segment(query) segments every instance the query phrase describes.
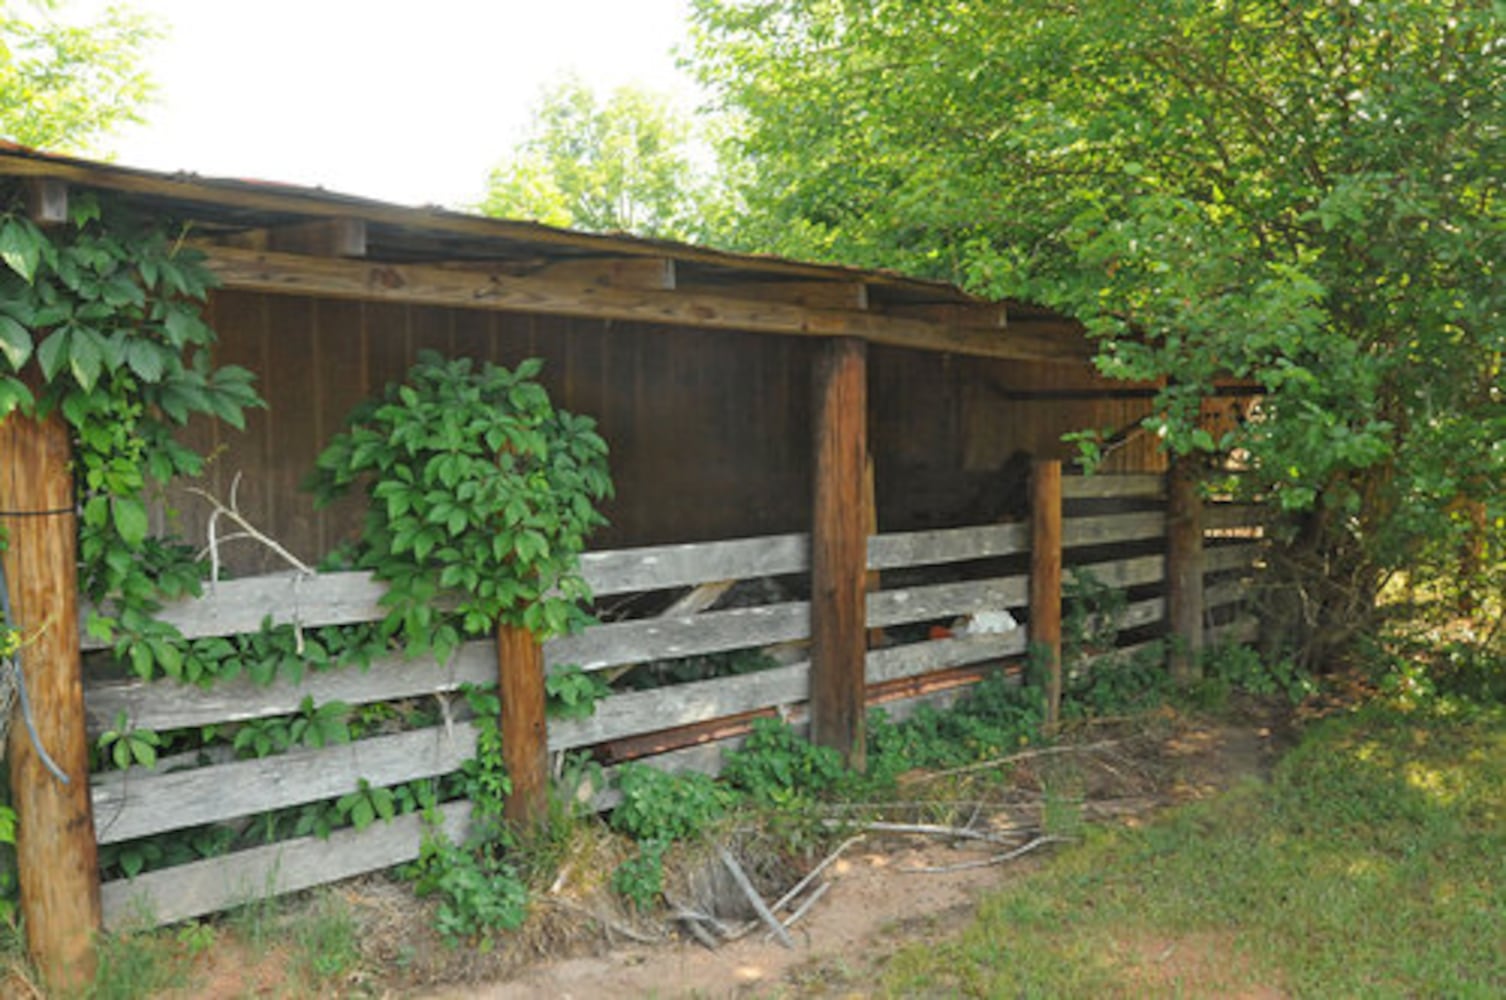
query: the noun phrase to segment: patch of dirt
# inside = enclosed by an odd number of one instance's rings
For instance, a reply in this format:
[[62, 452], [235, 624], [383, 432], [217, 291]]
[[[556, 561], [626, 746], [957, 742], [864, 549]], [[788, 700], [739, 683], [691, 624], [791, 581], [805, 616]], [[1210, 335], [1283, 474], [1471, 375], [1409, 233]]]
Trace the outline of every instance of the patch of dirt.
[[[360, 956], [354, 970], [319, 990], [355, 997], [421, 997], [436, 1000], [612, 998], [869, 996], [889, 955], [903, 946], [956, 934], [971, 921], [981, 896], [1036, 868], [1049, 853], [1050, 843], [1003, 861], [1010, 845], [1025, 845], [1044, 833], [1069, 835], [1084, 822], [1142, 823], [1159, 808], [1213, 794], [1247, 778], [1264, 778], [1294, 736], [1280, 713], [1248, 704], [1232, 722], [1195, 722], [1168, 711], [1150, 720], [1090, 725], [1072, 736], [1075, 749], [1033, 749], [989, 766], [942, 774], [915, 773], [902, 780], [900, 803], [885, 806], [884, 821], [965, 829], [994, 839], [950, 838], [868, 829], [820, 875], [828, 887], [790, 930], [792, 948], [773, 941], [714, 854], [670, 857], [670, 896], [683, 908], [707, 914], [702, 936], [708, 927], [743, 932], [710, 950], [690, 932], [690, 924], [635, 916], [605, 885], [610, 873], [625, 856], [622, 843], [607, 835], [582, 836], [551, 889], [534, 902], [528, 924], [486, 949], [447, 946], [434, 930], [434, 907], [400, 882], [381, 877], [356, 880], [336, 889], [354, 919]], [[1283, 994], [1244, 987], [1231, 943], [1212, 934], [1153, 940], [1128, 927], [1122, 944], [1133, 971], [1126, 995], [1232, 996], [1263, 1000]], [[196, 958], [192, 986], [175, 996], [305, 996], [285, 947], [253, 953], [223, 933], [213, 948]], [[764, 899], [770, 902], [811, 870], [823, 856], [795, 859], [772, 837], [749, 836], [731, 848]]]
[[[1035, 868], [1043, 852], [1000, 864], [978, 864], [1000, 856], [998, 844], [870, 833], [828, 869], [829, 889], [792, 931], [794, 948], [784, 948], [761, 929], [711, 950], [686, 933], [660, 946], [606, 939], [594, 953], [528, 964], [502, 979], [481, 985], [450, 986], [424, 995], [431, 1000], [564, 1000], [568, 998], [866, 996], [887, 956], [901, 946], [953, 933], [970, 923], [980, 896]], [[1084, 745], [1101, 745], [1097, 751], [1029, 756], [1008, 764], [1020, 793], [989, 804], [994, 820], [983, 825], [977, 815], [952, 819], [953, 824], [1005, 828], [1047, 823], [1052, 809], [1076, 809], [1089, 821], [1139, 823], [1157, 808], [1210, 795], [1247, 778], [1264, 778], [1292, 738], [1280, 715], [1251, 705], [1233, 722], [1200, 725], [1167, 712], [1152, 732], [1082, 734]], [[1136, 964], [1144, 980], [1131, 985], [1151, 995], [1171, 988], [1195, 995], [1236, 996], [1259, 1000], [1283, 995], [1272, 990], [1224, 991], [1220, 984], [1239, 982], [1230, 944], [1207, 935], [1175, 940], [1129, 940], [1125, 949], [1144, 958]], [[957, 777], [917, 775], [912, 780], [918, 799], [922, 785]]]

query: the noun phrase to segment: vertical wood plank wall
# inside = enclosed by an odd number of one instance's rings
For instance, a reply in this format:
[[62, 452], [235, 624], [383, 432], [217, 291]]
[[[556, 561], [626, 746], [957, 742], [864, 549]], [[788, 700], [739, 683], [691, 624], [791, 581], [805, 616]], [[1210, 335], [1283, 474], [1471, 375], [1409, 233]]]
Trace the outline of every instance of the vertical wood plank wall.
[[[424, 348], [512, 365], [533, 355], [547, 362], [542, 379], [558, 406], [595, 417], [610, 446], [617, 497], [606, 508], [612, 524], [591, 541], [604, 548], [809, 531], [812, 481], [809, 374], [819, 342], [798, 338], [540, 316], [222, 291], [212, 296], [209, 318], [220, 335], [219, 360], [255, 370], [270, 408], [251, 412], [246, 433], [200, 422], [186, 432], [192, 443], [215, 456], [203, 486], [225, 499], [238, 472], [241, 511], [310, 563], [359, 532], [360, 505], [352, 498], [320, 512], [297, 486], [352, 406], [402, 376]], [[1072, 429], [1130, 426], [1150, 411], [1147, 398], [1090, 398], [1093, 391], [1117, 387], [1082, 366], [986, 360], [875, 346], [870, 347], [869, 419], [880, 530], [913, 530], [998, 519], [972, 509], [999, 501], [1002, 467], [1019, 451], [1037, 458], [1070, 458], [1059, 437]], [[1104, 471], [1163, 471], [1152, 437], [1141, 434], [1113, 453]], [[242, 575], [281, 569], [272, 555], [242, 541], [226, 549], [227, 565]], [[181, 491], [170, 498], [185, 538], [203, 540], [208, 506]], [[1024, 398], [1046, 390], [1053, 398]]]
[[[250, 412], [245, 433], [200, 421], [186, 432], [190, 442], [215, 456], [201, 486], [226, 499], [237, 472], [242, 476], [238, 496], [241, 511], [304, 560], [313, 562], [359, 530], [360, 505], [352, 498], [319, 512], [298, 485], [353, 406], [403, 375], [423, 348], [511, 365], [534, 355], [546, 360], [541, 379], [558, 406], [594, 417], [609, 444], [617, 498], [606, 506], [612, 525], [591, 540], [600, 547], [692, 541], [808, 530], [811, 485], [809, 371], [812, 343], [798, 339], [534, 316], [226, 292], [213, 295], [209, 319], [220, 335], [219, 360], [253, 369], [269, 408]], [[170, 498], [185, 538], [203, 540], [209, 507], [199, 498], [181, 492]], [[226, 563], [239, 574], [285, 569], [249, 543], [232, 543]]]

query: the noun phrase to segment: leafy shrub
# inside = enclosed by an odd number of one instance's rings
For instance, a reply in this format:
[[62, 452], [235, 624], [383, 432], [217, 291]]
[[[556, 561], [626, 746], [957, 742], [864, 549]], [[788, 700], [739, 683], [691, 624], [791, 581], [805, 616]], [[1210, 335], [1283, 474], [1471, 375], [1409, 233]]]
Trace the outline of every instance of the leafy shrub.
[[728, 755], [722, 774], [731, 786], [747, 794], [757, 803], [776, 806], [787, 806], [798, 799], [818, 796], [837, 787], [847, 774], [840, 753], [833, 748], [815, 745], [797, 735], [787, 722], [778, 718], [761, 718], [753, 722], [752, 731], [741, 749]]
[[[412, 655], [430, 651], [443, 660], [466, 636], [487, 634], [500, 622], [524, 628], [543, 638], [576, 630], [591, 620], [582, 607], [591, 595], [577, 568], [588, 533], [606, 522], [596, 506], [613, 493], [606, 462], [607, 449], [590, 418], [556, 410], [536, 380], [543, 362], [530, 358], [513, 370], [463, 359], [448, 361], [425, 350], [403, 384], [389, 385], [381, 399], [359, 406], [319, 457], [308, 483], [321, 506], [359, 486], [369, 501], [355, 563], [386, 583], [384, 634], [400, 637]], [[453, 614], [437, 610], [441, 597], [453, 603]]]

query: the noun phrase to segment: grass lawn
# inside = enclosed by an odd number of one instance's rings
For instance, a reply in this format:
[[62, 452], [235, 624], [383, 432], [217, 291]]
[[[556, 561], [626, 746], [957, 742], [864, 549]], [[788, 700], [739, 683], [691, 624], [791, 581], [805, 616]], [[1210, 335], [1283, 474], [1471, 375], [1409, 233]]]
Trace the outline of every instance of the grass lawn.
[[886, 964], [883, 991], [892, 996], [1077, 997], [1121, 996], [1506, 997], [1506, 712], [1371, 709], [1320, 724], [1279, 765], [1269, 782], [1251, 781], [1221, 796], [1165, 815], [1144, 828], [1096, 828], [1042, 870], [987, 899], [974, 923], [958, 937], [902, 949]]

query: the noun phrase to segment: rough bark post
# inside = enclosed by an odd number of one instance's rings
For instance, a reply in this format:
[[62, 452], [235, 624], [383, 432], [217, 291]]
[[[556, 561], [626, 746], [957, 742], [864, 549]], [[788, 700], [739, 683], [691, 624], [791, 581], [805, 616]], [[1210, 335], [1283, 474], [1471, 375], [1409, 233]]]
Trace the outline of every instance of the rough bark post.
[[545, 677], [542, 647], [531, 632], [521, 627], [500, 624], [497, 635], [497, 648], [500, 688], [502, 754], [513, 788], [504, 808], [505, 819], [519, 825], [533, 825], [547, 816], [548, 768]]
[[811, 574], [812, 659], [810, 681], [812, 742], [837, 749], [852, 768], [861, 770], [865, 763], [865, 622], [867, 495], [864, 488], [867, 451], [866, 344], [846, 337], [822, 344], [815, 374], [814, 508], [813, 512]]
[[1167, 577], [1169, 622], [1173, 636], [1170, 667], [1173, 678], [1182, 685], [1200, 677], [1200, 654], [1203, 647], [1204, 622], [1202, 508], [1195, 462], [1183, 459], [1173, 461], [1168, 477], [1167, 537]]
[[1033, 463], [1031, 482], [1031, 523], [1032, 529], [1030, 578], [1029, 637], [1033, 655], [1044, 657], [1047, 669], [1046, 712], [1048, 726], [1055, 726], [1059, 720], [1062, 691], [1061, 633], [1062, 611], [1062, 475], [1060, 459], [1040, 459]]
[[57, 411], [43, 421], [13, 414], [0, 425], [0, 521], [9, 539], [2, 559], [16, 626], [24, 636], [19, 656], [39, 743], [70, 781], [63, 783], [48, 770], [29, 736], [18, 706], [10, 727], [8, 750], [13, 804], [18, 815], [17, 848], [21, 912], [24, 919], [29, 953], [50, 987], [71, 992], [91, 983], [95, 972], [94, 937], [101, 925], [97, 851], [89, 792], [88, 747], [81, 674], [76, 573], [76, 530], [68, 428]]

